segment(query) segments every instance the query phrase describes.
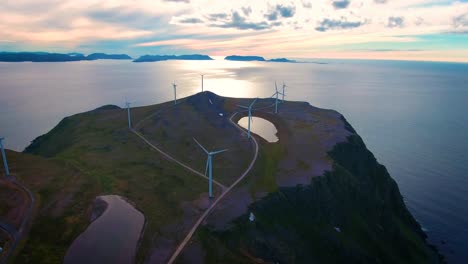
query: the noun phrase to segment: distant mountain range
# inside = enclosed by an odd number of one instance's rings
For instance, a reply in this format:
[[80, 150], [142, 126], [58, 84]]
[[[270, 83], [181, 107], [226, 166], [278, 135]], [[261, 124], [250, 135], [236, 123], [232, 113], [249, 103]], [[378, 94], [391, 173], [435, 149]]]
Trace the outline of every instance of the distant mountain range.
[[[85, 54], [75, 52], [63, 54], [61, 53], [35, 52], [0, 52], [0, 62], [57, 62], [80, 61], [103, 60], [130, 60], [133, 58], [126, 54], [117, 54], [93, 53], [86, 56]], [[199, 54], [192, 54], [190, 55], [144, 55], [132, 61], [135, 62], [154, 62], [172, 60], [213, 60], [210, 56]], [[237, 61], [253, 61], [276, 62], [283, 62], [294, 63], [297, 61], [284, 58], [276, 58], [267, 60], [263, 57], [259, 56], [246, 56], [232, 55], [224, 58], [224, 60]]]
[[231, 55], [224, 58], [225, 60], [236, 61], [257, 61], [276, 62], [286, 62], [293, 63], [297, 62], [295, 60], [291, 60], [284, 58], [276, 58], [267, 60], [263, 57], [259, 56], [243, 56], [235, 55]]
[[71, 53], [63, 54], [59, 53], [37, 52], [0, 52], [0, 61], [5, 62], [57, 62], [80, 61], [97, 60], [101, 59], [124, 60], [129, 60], [133, 58], [125, 54], [116, 54], [94, 53], [87, 56], [80, 53]]
[[206, 55], [194, 54], [190, 55], [178, 55], [180, 56], [174, 55], [146, 55], [142, 56], [137, 59], [136, 59], [132, 62], [155, 62], [159, 61], [176, 60], [213, 60], [210, 56]]

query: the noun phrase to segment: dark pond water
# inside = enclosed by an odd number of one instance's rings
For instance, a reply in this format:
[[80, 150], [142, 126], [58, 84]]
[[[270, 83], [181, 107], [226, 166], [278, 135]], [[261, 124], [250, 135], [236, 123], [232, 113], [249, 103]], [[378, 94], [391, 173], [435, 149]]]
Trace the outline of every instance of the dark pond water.
[[64, 260], [64, 264], [100, 264], [104, 263], [127, 264], [133, 263], [136, 252], [136, 248], [144, 223], [144, 217], [142, 213], [136, 209], [121, 197], [116, 195], [100, 196], [108, 205], [103, 214], [91, 223], [89, 227], [81, 234], [77, 237], [68, 250]]

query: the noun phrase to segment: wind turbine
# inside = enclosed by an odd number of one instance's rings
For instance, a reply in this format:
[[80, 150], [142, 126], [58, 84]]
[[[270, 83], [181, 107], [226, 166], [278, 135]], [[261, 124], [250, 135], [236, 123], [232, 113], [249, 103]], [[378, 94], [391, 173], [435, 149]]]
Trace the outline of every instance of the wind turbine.
[[201, 76], [201, 85], [202, 91], [203, 93], [204, 89], [203, 84], [204, 86], [203, 81], [204, 75], [203, 74], [199, 75]]
[[237, 105], [242, 108], [248, 109], [248, 139], [250, 139], [250, 133], [251, 129], [250, 128], [251, 124], [251, 120], [253, 122], [252, 116], [251, 113], [252, 108], [254, 104], [258, 99], [259, 98], [254, 99], [252, 103], [248, 106]]
[[208, 156], [207, 158], [207, 162], [206, 166], [205, 175], [205, 177], [208, 172], [209, 180], [209, 197], [211, 198], [213, 197], [212, 190], [212, 156], [226, 151], [229, 149], [227, 149], [216, 151], [210, 152], [203, 147], [194, 137], [193, 139], [203, 150]]
[[174, 94], [174, 105], [178, 104], [177, 103], [176, 88], [177, 86], [174, 80], [173, 84]]
[[270, 97], [272, 97], [276, 96], [275, 103], [275, 113], [279, 112], [278, 111], [278, 96], [279, 94], [283, 95], [284, 98], [284, 93], [279, 92], [278, 90], [276, 80], [275, 82], [275, 86], [276, 92]]
[[7, 160], [3, 144], [2, 142], [4, 139], [2, 136], [0, 139], [0, 145], [3, 161], [4, 166], [6, 175], [6, 177], [9, 177], [10, 173], [9, 172], [8, 163], [7, 165]]
[[284, 82], [283, 80], [282, 91], [282, 103], [284, 103], [285, 89], [287, 87], [285, 83]]
[[130, 105], [131, 103], [126, 100], [125, 104], [127, 109], [128, 117], [128, 125], [129, 129], [132, 129], [131, 120], [130, 109]]

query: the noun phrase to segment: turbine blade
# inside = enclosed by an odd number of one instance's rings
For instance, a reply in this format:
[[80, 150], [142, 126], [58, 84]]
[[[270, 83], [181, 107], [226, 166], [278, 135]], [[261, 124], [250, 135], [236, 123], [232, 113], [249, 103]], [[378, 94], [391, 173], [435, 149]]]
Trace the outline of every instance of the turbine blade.
[[275, 82], [275, 86], [276, 92], [278, 92], [276, 80]]
[[193, 140], [208, 154], [210, 153], [197, 141], [194, 137]]
[[249, 107], [241, 105], [237, 105], [242, 108], [248, 109]]
[[223, 149], [225, 150], [221, 150], [208, 153], [211, 155], [215, 155], [223, 152], [228, 151], [228, 149]]
[[255, 98], [253, 102], [251, 103], [249, 107], [251, 108], [258, 99], [258, 98], [259, 97]]

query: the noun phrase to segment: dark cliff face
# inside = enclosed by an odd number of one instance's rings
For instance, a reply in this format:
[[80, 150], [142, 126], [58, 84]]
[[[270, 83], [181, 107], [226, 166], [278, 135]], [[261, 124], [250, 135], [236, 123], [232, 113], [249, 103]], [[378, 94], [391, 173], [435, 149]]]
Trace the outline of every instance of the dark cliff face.
[[285, 188], [273, 193], [249, 206], [250, 211], [256, 215], [256, 222], [250, 222], [247, 214], [234, 221], [232, 227], [225, 231], [215, 231], [206, 226], [201, 235], [203, 244], [221, 244], [222, 246], [209, 246], [215, 253], [209, 253], [209, 262], [213, 263], [218, 261], [223, 251], [232, 253], [233, 262], [237, 261], [234, 256], [242, 255], [250, 259], [254, 256], [268, 262], [279, 263], [435, 263], [439, 261], [436, 252], [427, 245], [424, 233], [406, 208], [396, 183], [390, 176], [384, 166], [379, 164], [358, 135], [353, 134], [346, 143], [337, 144], [329, 154], [334, 162], [333, 170], [320, 177], [313, 178], [310, 185]]

